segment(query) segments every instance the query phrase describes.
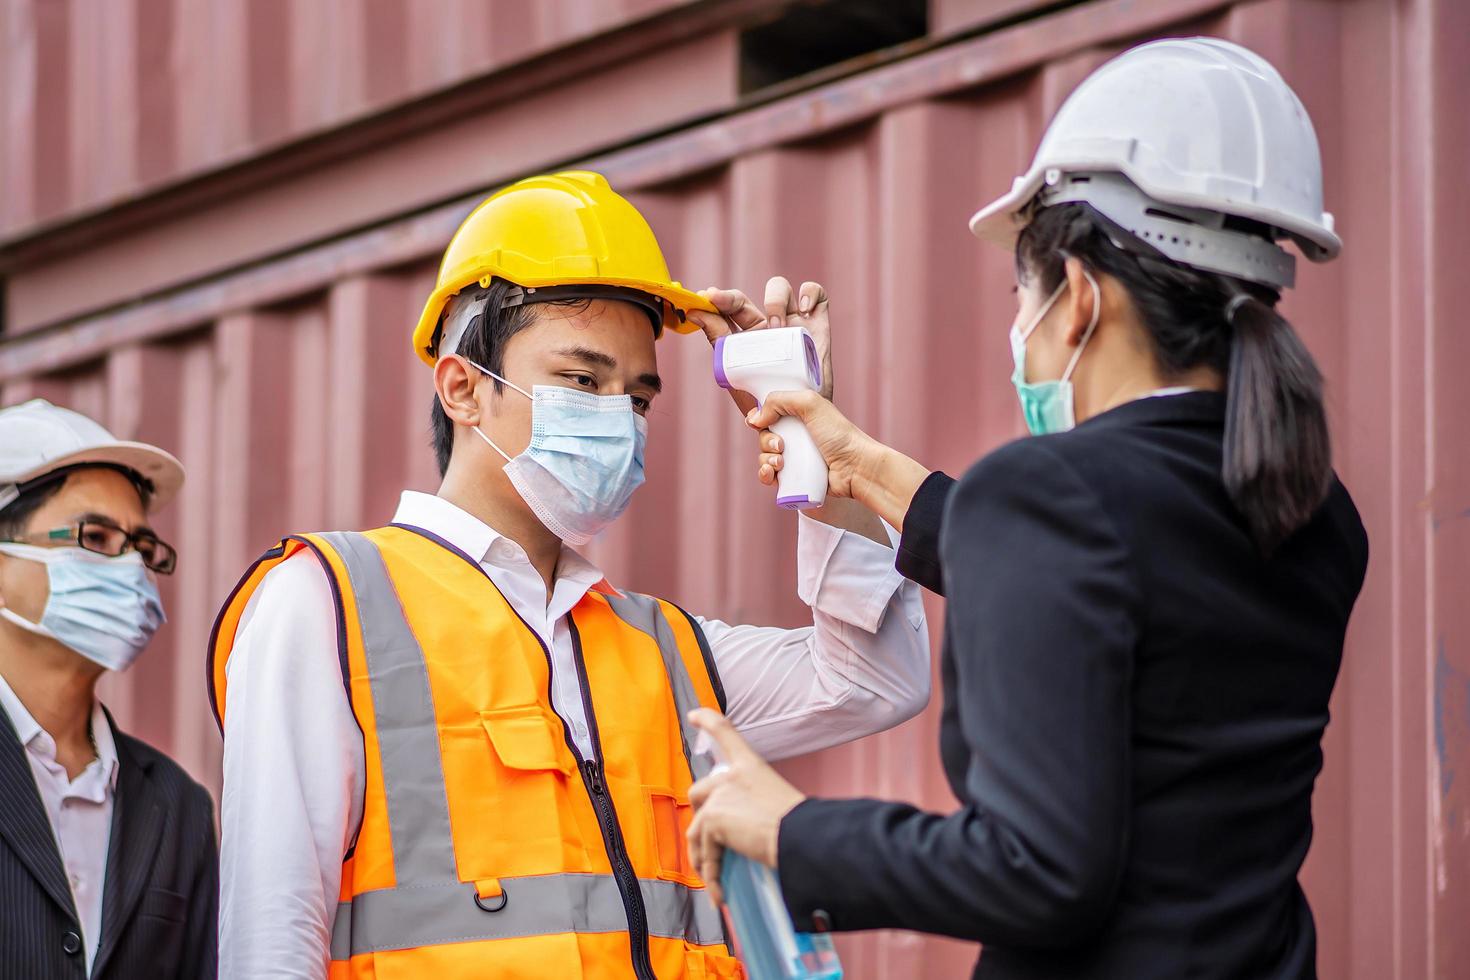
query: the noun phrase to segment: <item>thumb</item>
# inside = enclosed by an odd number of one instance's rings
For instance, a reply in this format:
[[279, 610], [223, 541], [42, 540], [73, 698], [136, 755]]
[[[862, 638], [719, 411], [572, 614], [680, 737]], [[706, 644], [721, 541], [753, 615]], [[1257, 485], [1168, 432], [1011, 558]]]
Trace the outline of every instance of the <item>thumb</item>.
[[736, 730], [725, 715], [708, 708], [700, 708], [691, 712], [688, 717], [693, 725], [706, 733], [715, 741], [724, 762], [731, 765], [755, 753]]
[[794, 416], [805, 422], [819, 409], [823, 399], [817, 392], [809, 391], [780, 391], [771, 393], [756, 409], [747, 414], [747, 424], [756, 429], [767, 429], [781, 417]]

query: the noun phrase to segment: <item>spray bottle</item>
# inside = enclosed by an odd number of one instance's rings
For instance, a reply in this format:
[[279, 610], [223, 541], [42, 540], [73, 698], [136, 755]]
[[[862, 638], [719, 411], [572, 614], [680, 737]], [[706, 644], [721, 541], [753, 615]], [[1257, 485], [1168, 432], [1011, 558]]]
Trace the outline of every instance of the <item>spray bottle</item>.
[[[723, 855], [720, 880], [738, 948], [737, 953], [743, 962], [751, 980], [841, 980], [843, 973], [831, 936], [797, 932], [786, 908], [777, 872], [764, 864], [727, 849]], [[701, 732], [693, 748], [695, 756], [705, 756], [712, 774], [727, 766], [718, 746], [707, 733]]]

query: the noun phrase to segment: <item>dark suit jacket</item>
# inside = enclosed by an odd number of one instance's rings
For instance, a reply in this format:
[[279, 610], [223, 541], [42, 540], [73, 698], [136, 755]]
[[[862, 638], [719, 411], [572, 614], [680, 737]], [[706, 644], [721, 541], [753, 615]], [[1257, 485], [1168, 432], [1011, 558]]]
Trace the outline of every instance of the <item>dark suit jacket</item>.
[[1021, 440], [988, 455], [957, 484], [938, 473], [925, 482], [905, 519], [899, 564], [906, 575], [946, 595], [941, 756], [961, 809], [946, 817], [879, 801], [806, 801], [786, 817], [780, 829], [780, 872], [789, 908], [802, 929], [827, 920], [835, 929], [904, 928], [980, 941], [986, 945], [975, 975], [986, 978], [1306, 978], [1315, 976], [1315, 932], [1297, 875], [1311, 839], [1311, 795], [1348, 618], [1366, 572], [1367, 538], [1347, 492], [1337, 483], [1317, 516], [1267, 560], [1259, 556], [1221, 483], [1223, 398], [1199, 393], [1134, 401], [1059, 435]]
[[[109, 980], [205, 980], [216, 975], [217, 886], [217, 848], [210, 795], [164, 755], [117, 730], [113, 724], [119, 767], [104, 885], [101, 934], [92, 976]], [[78, 919], [56, 841], [13, 724], [0, 709], [0, 980], [60, 980], [86, 977]]]

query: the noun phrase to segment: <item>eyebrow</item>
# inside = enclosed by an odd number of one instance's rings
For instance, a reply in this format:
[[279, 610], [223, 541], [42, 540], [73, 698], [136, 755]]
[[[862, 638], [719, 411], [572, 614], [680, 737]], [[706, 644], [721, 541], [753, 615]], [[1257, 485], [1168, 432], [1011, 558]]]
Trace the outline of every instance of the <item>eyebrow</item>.
[[[574, 346], [556, 350], [554, 354], [602, 367], [610, 371], [618, 369], [618, 361], [607, 353], [583, 346]], [[662, 392], [663, 384], [659, 375], [648, 373], [638, 375], [637, 381], [657, 393]]]
[[[117, 527], [126, 531], [119, 522], [107, 515], [95, 512], [87, 512], [73, 516], [71, 523], [76, 524], [87, 522], [97, 522]], [[157, 537], [156, 532], [148, 525], [144, 523], [133, 528], [131, 533], [135, 534], [142, 533]]]

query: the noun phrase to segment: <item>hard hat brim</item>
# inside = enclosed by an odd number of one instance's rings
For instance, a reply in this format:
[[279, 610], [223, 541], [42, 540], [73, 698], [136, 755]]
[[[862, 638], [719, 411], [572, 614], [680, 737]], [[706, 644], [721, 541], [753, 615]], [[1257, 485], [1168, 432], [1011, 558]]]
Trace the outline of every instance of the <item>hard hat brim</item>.
[[[1013, 250], [1020, 232], [1025, 226], [1021, 213], [1041, 189], [1046, 180], [1046, 171], [1054, 169], [1067, 173], [1120, 172], [1147, 195], [1161, 203], [1219, 211], [1223, 210], [1217, 199], [1150, 187], [1148, 181], [1116, 161], [1080, 160], [1066, 162], [1048, 161], [1044, 167], [1035, 167], [1014, 181], [1011, 191], [981, 208], [970, 219], [969, 228], [977, 238]], [[1309, 260], [1321, 263], [1337, 257], [1342, 247], [1341, 240], [1330, 226], [1331, 215], [1323, 214], [1323, 224], [1313, 224], [1284, 213], [1263, 209], [1243, 202], [1231, 206], [1227, 213], [1282, 229], [1289, 234]]]
[[[700, 295], [679, 285], [620, 278], [598, 278], [576, 279], [522, 277], [513, 281], [518, 285], [528, 288], [581, 285], [615, 286], [632, 289], [666, 300], [677, 310], [684, 313], [691, 311], [718, 312], [712, 303]], [[436, 289], [427, 302], [412, 338], [415, 352], [430, 367], [438, 360], [429, 351], [445, 306], [451, 298], [463, 289], [488, 277], [474, 276], [462, 282], [454, 282]], [[685, 319], [664, 324], [666, 330], [688, 335], [699, 330], [699, 326]]]
[[64, 468], [88, 464], [116, 465], [135, 471], [152, 483], [153, 489], [149, 503], [149, 512], [155, 511], [165, 506], [175, 498], [184, 481], [185, 471], [179, 460], [170, 453], [148, 444], [128, 441], [118, 441], [84, 448], [48, 461], [42, 466], [10, 478], [7, 483], [21, 485]]

